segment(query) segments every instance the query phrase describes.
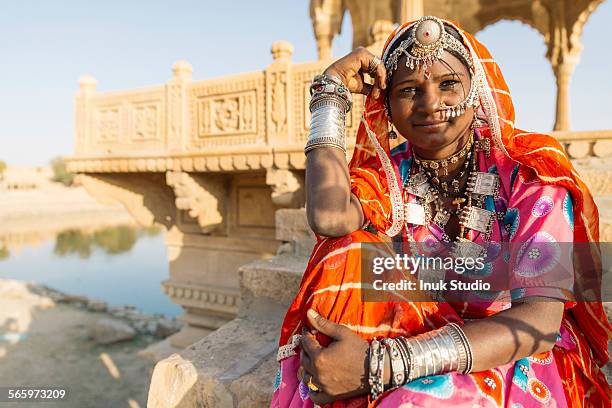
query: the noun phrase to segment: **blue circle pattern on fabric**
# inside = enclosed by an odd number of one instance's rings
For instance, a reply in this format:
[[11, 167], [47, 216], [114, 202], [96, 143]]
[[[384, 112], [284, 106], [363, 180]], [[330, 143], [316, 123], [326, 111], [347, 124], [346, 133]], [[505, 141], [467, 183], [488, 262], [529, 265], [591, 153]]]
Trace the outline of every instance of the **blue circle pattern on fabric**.
[[280, 387], [282, 376], [282, 370], [280, 366], [277, 371], [275, 376], [274, 391], [278, 390]]
[[509, 238], [512, 239], [515, 235], [517, 231], [520, 224], [520, 217], [519, 212], [517, 208], [508, 208], [504, 217], [504, 225], [508, 228], [509, 234]]
[[445, 374], [443, 375], [429, 376], [420, 378], [409, 383], [403, 386], [407, 389], [443, 399], [450, 398], [453, 394], [454, 390], [454, 386], [451, 374]]
[[573, 231], [574, 228], [574, 220], [573, 205], [573, 201], [571, 196], [569, 192], [567, 192], [565, 197], [563, 201], [563, 213], [566, 220], [570, 226]]

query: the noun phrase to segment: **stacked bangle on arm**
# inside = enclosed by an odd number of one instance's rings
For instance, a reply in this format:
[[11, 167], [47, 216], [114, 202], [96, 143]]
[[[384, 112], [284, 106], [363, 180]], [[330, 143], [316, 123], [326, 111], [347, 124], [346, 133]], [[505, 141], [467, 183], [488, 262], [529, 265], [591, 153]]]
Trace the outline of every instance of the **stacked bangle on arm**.
[[384, 376], [385, 355], [389, 354], [391, 372], [389, 384], [386, 389], [396, 388], [421, 377], [441, 374], [454, 371], [464, 374], [470, 373], [472, 369], [472, 351], [467, 338], [461, 327], [454, 323], [450, 323], [438, 329], [408, 338], [403, 337], [391, 338], [386, 338], [381, 341], [373, 340], [370, 345], [369, 356], [369, 375], [368, 382], [372, 399], [376, 399], [385, 391]]
[[311, 99], [310, 103], [311, 119], [311, 124], [307, 142], [304, 151], [306, 153], [316, 148], [325, 147], [333, 147], [338, 148], [346, 152], [345, 127], [345, 123], [346, 113], [349, 112], [352, 106], [352, 97], [349, 91], [339, 78], [331, 75], [322, 74], [316, 75], [310, 88]]

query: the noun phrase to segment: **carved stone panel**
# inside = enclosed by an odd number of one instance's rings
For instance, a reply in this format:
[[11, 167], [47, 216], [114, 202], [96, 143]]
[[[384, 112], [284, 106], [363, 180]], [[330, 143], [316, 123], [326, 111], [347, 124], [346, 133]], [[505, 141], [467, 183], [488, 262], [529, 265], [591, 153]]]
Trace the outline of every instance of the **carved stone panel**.
[[265, 119], [264, 80], [251, 78], [247, 79], [235, 78], [230, 81], [201, 85], [195, 84], [191, 91], [191, 143], [195, 148], [216, 147], [226, 147], [238, 145], [251, 145], [259, 141], [264, 144]]
[[146, 102], [132, 105], [130, 111], [130, 131], [129, 133], [131, 141], [144, 141], [161, 140], [162, 131], [161, 126], [162, 119], [161, 104], [157, 102]]
[[96, 136], [95, 141], [103, 143], [108, 142], [115, 142], [119, 140], [120, 126], [120, 107], [101, 107], [96, 110], [94, 116], [94, 128], [96, 131]]

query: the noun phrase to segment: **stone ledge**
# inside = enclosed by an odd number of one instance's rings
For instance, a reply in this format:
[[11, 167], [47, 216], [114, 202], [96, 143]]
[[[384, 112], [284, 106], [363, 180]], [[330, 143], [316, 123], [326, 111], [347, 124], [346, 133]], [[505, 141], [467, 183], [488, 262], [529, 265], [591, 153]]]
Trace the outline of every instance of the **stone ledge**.
[[271, 395], [276, 367], [275, 360], [281, 322], [254, 320], [237, 318], [188, 348], [160, 362], [155, 368], [151, 382], [147, 407], [153, 408], [231, 407], [236, 406], [244, 408], [268, 406]]

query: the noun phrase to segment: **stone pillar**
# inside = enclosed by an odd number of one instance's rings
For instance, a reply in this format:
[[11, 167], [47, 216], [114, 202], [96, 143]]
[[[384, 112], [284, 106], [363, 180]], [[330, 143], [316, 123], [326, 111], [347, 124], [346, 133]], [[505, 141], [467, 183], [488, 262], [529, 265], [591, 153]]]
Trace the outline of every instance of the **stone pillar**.
[[182, 151], [187, 147], [189, 131], [189, 120], [188, 122], [189, 102], [188, 88], [192, 78], [192, 67], [187, 61], [181, 60], [175, 63], [172, 67], [173, 78], [166, 83], [166, 102], [167, 100], [166, 118], [167, 134], [166, 145], [169, 151]]
[[79, 78], [79, 90], [76, 95], [75, 100], [75, 150], [76, 154], [84, 153], [90, 150], [91, 136], [91, 129], [93, 125], [93, 111], [91, 103], [91, 99], [96, 93], [97, 81], [91, 75], [84, 75]]
[[399, 23], [401, 24], [405, 22], [416, 20], [424, 16], [424, 0], [401, 0], [399, 5], [400, 7], [399, 16], [400, 20]]
[[563, 62], [562, 62], [552, 67], [556, 78], [557, 91], [556, 100], [556, 114], [554, 128], [555, 131], [559, 130], [562, 131], [570, 130], [570, 106], [569, 89], [571, 77], [576, 63], [577, 58], [565, 58]]
[[340, 32], [341, 24], [344, 12], [344, 8], [341, 0], [312, 0], [310, 4], [310, 14], [316, 39], [319, 58], [321, 60], [332, 59], [332, 46], [333, 38]]

